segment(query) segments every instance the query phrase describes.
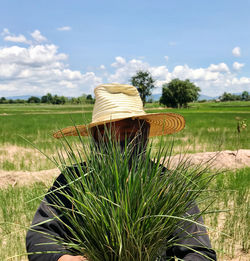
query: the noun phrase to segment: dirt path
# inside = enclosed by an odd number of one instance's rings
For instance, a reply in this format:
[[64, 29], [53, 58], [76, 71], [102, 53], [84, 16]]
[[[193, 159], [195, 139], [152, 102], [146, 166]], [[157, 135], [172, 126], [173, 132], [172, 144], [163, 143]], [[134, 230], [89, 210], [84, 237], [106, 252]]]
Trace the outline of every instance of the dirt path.
[[[209, 162], [210, 166], [212, 163], [212, 167], [218, 169], [235, 169], [247, 167], [250, 167], [250, 150], [242, 150], [235, 151], [229, 151], [229, 150], [218, 152], [206, 152], [204, 153], [188, 154], [184, 156], [192, 163], [196, 164]], [[35, 182], [43, 182], [49, 185], [53, 180], [55, 178], [59, 175], [59, 171], [56, 169], [51, 169], [49, 170], [37, 171], [33, 172], [25, 171], [6, 171], [0, 170], [0, 188], [5, 188], [9, 186], [14, 186], [18, 185], [22, 186], [32, 184]], [[171, 166], [177, 164], [180, 159], [180, 154], [175, 156], [171, 157]]]
[[232, 151], [228, 150], [217, 152], [207, 152], [192, 154], [187, 154], [183, 157], [179, 155], [178, 155], [171, 157], [171, 164], [169, 165], [175, 166], [180, 160], [187, 160], [191, 163], [194, 164], [207, 163], [210, 167], [215, 169], [232, 170], [246, 167], [250, 167], [250, 150], [241, 149], [241, 150], [236, 151]]
[[6, 171], [0, 170], [0, 189], [5, 188], [9, 186], [13, 186], [19, 185], [21, 186], [28, 185], [32, 184], [36, 182], [42, 182], [49, 185], [55, 177], [56, 178], [59, 174], [59, 170], [57, 169], [49, 169], [51, 170], [46, 170], [33, 172], [25, 171]]

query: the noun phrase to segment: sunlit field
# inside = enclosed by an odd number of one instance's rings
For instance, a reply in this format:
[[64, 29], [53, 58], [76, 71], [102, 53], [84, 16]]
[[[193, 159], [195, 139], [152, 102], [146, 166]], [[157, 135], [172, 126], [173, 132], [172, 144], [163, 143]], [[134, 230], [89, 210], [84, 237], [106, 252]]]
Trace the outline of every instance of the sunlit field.
[[[91, 122], [91, 114], [93, 106], [89, 105], [0, 105], [0, 142], [1, 146], [0, 153], [0, 159], [1, 169], [10, 170], [39, 170], [52, 168], [52, 165], [38, 152], [34, 151], [33, 147], [26, 140], [30, 142], [35, 146], [49, 154], [53, 154], [58, 143], [52, 136], [53, 132], [63, 127], [81, 124], [85, 124]], [[189, 109], [169, 109], [154, 107], [158, 104], [147, 104], [146, 109], [147, 113], [168, 112], [174, 112], [182, 114], [186, 120], [186, 126], [184, 130], [176, 134], [165, 137], [166, 142], [175, 141], [175, 154], [183, 151], [192, 153], [197, 152], [224, 150], [250, 149], [249, 134], [249, 127], [243, 130], [239, 133], [237, 130], [237, 122], [236, 118], [245, 119], [248, 124], [250, 123], [250, 102], [231, 103], [201, 103], [191, 104]], [[153, 141], [157, 147], [157, 137]]]
[[[53, 132], [61, 128], [73, 125], [84, 124], [91, 122], [92, 105], [52, 105], [0, 104], [0, 171], [11, 173], [18, 171], [38, 171], [56, 168], [51, 162], [34, 147], [38, 148], [50, 156], [54, 155], [60, 142], [52, 137]], [[186, 128], [179, 133], [164, 137], [163, 141], [167, 144], [174, 140], [174, 154], [227, 150], [250, 149], [250, 102], [228, 102], [222, 103], [209, 102], [205, 103], [191, 103], [187, 109], [174, 109], [162, 108], [158, 103], [146, 104], [147, 113], [168, 112], [174, 112], [182, 114], [186, 121]], [[208, 196], [209, 200], [214, 199], [213, 203], [210, 207], [211, 211], [218, 210], [218, 212], [206, 215], [204, 218], [208, 227], [213, 246], [217, 250], [220, 260], [248, 260], [249, 242], [249, 229], [250, 219], [249, 215], [250, 175], [250, 167], [233, 171], [223, 172], [216, 177], [210, 186]], [[16, 186], [0, 189], [0, 260], [5, 260], [9, 257], [25, 254], [25, 229], [29, 226], [40, 200], [28, 202], [29, 200], [45, 193], [52, 181], [46, 184], [40, 183], [31, 186]], [[247, 127], [238, 131], [237, 123], [245, 120]], [[156, 151], [160, 141], [157, 137], [152, 141]], [[28, 260], [25, 256], [18, 256], [10, 260]], [[69, 141], [74, 141], [76, 137], [70, 137]], [[242, 259], [232, 259], [242, 255]], [[207, 199], [200, 207], [204, 207]]]

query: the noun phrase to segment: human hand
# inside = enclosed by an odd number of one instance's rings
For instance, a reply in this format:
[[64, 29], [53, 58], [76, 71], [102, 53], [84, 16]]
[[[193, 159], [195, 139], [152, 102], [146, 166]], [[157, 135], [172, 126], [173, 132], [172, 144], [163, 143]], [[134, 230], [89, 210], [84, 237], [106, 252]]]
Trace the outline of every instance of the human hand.
[[57, 260], [60, 261], [88, 261], [85, 257], [81, 256], [74, 256], [68, 255], [64, 255], [62, 256]]

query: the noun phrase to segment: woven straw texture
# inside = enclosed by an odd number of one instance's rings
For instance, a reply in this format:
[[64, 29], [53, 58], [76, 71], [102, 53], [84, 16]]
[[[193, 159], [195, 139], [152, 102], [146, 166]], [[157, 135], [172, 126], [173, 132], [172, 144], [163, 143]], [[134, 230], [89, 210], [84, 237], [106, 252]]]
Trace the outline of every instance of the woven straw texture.
[[96, 126], [129, 118], [146, 120], [150, 125], [150, 131], [149, 136], [156, 136], [175, 133], [183, 129], [185, 125], [185, 121], [182, 115], [171, 113], [159, 113], [147, 114], [143, 109], [143, 104], [136, 88], [133, 86], [122, 84], [103, 84], [95, 87], [95, 96], [96, 100], [93, 111], [91, 123], [86, 125], [71, 126], [58, 131], [52, 135], [56, 138], [60, 138], [64, 136], [77, 136], [79, 134], [83, 136], [88, 136], [90, 128]]

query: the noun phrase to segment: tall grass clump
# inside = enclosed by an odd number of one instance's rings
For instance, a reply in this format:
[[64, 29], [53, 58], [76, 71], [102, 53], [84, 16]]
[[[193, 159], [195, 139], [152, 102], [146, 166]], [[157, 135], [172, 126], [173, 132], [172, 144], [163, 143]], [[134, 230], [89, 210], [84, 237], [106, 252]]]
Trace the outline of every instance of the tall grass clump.
[[47, 190], [46, 186], [42, 183], [35, 183], [31, 186], [19, 187], [20, 186], [13, 187], [9, 186], [8, 188], [0, 188], [0, 256], [0, 260], [12, 260], [10, 261], [19, 260], [27, 260], [23, 257], [21, 257], [25, 252], [25, 239], [26, 229], [31, 222], [36, 210], [38, 202], [37, 200], [26, 203], [33, 198], [38, 197]]
[[[190, 215], [189, 210], [193, 208], [195, 203], [199, 203], [201, 193], [205, 190], [211, 178], [207, 173], [207, 166], [194, 166], [184, 160], [180, 160], [179, 164], [173, 168], [169, 169], [170, 164], [169, 159], [172, 149], [172, 145], [166, 146], [162, 144], [151, 159], [152, 144], [148, 144], [147, 149], [144, 144], [138, 142], [140, 138], [126, 139], [123, 143], [116, 140], [110, 130], [106, 129], [103, 138], [97, 143], [90, 137], [87, 142], [80, 136], [75, 144], [68, 143], [66, 137], [61, 140], [62, 147], [58, 151], [58, 157], [52, 159], [64, 175], [68, 184], [48, 193], [50, 207], [54, 208], [60, 214], [55, 218], [64, 224], [68, 236], [61, 238], [55, 237], [54, 240], [65, 249], [65, 253], [84, 256], [90, 261], [151, 261], [160, 260], [159, 255], [162, 251], [181, 244], [177, 237], [188, 238], [197, 236], [187, 232], [188, 227], [194, 223], [199, 226], [201, 231], [204, 229], [198, 220], [204, 211]], [[191, 250], [193, 245], [181, 245]], [[196, 248], [194, 252], [200, 252]], [[176, 236], [172, 237], [175, 231]]]
[[227, 211], [223, 212], [215, 212], [206, 216], [206, 223], [213, 227], [217, 227], [217, 230], [211, 232], [211, 238], [213, 245], [217, 250], [219, 256], [223, 261], [226, 257], [231, 258], [241, 255], [249, 255], [250, 245], [249, 237], [250, 231], [250, 217], [249, 213], [250, 205], [250, 168], [245, 168], [232, 171], [227, 171], [222, 174], [217, 176], [210, 186], [211, 190], [209, 194], [213, 193], [213, 197], [215, 200], [213, 204], [213, 209], [223, 209]]

